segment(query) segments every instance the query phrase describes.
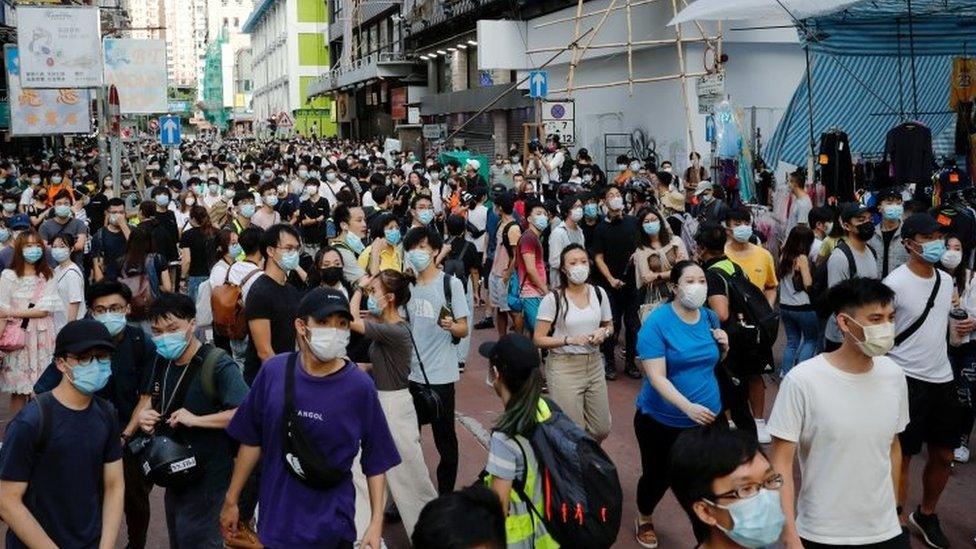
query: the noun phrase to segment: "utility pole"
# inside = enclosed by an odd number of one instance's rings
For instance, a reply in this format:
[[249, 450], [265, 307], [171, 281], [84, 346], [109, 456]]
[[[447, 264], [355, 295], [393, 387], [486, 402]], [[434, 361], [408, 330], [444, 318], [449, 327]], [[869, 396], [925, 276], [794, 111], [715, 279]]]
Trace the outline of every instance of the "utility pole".
[[111, 119], [109, 125], [112, 142], [111, 145], [111, 170], [113, 181], [113, 190], [116, 197], [121, 196], [121, 118], [118, 91], [115, 85], [109, 86], [108, 101], [108, 114]]

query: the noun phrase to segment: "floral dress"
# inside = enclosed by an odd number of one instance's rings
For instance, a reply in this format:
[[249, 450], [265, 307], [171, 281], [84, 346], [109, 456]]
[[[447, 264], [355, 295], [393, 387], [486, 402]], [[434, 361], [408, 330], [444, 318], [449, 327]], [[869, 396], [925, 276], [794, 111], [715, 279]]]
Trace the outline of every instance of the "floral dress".
[[[29, 319], [26, 331], [26, 344], [23, 349], [9, 353], [3, 359], [3, 364], [0, 368], [0, 391], [18, 394], [28, 394], [32, 391], [34, 384], [52, 360], [56, 333], [52, 314], [45, 317]], [[7, 269], [0, 274], [0, 308], [17, 310], [26, 309], [33, 299], [37, 284], [42, 284], [43, 288], [38, 293], [35, 308], [51, 312], [59, 312], [64, 308], [55, 282], [36, 276], [18, 277], [13, 270]], [[21, 322], [21, 319], [10, 319], [10, 322]]]

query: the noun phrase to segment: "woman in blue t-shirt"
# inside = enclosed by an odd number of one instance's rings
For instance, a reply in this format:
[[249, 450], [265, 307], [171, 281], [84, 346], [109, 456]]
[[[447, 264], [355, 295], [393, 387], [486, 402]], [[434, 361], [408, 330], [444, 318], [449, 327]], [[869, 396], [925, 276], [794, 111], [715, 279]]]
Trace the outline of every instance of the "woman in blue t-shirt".
[[686, 428], [713, 423], [721, 410], [721, 401], [714, 367], [728, 351], [728, 336], [719, 327], [716, 314], [703, 306], [708, 294], [704, 270], [693, 261], [684, 260], [672, 266], [669, 279], [674, 289], [674, 298], [669, 304], [658, 308], [647, 318], [638, 335], [637, 349], [646, 377], [638, 397], [634, 426], [641, 456], [642, 474], [637, 487], [638, 516], [636, 522], [636, 539], [642, 547], [657, 548], [657, 539], [652, 522], [652, 513], [670, 485], [670, 450], [678, 436]]

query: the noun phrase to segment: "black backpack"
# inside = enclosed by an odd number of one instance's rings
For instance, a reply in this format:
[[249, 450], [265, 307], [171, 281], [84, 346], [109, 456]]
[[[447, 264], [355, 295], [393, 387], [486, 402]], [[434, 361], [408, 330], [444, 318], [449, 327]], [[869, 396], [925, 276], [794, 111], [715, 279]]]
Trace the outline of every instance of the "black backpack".
[[763, 291], [754, 285], [738, 266], [729, 259], [725, 259], [708, 268], [719, 274], [725, 283], [729, 304], [729, 317], [722, 326], [729, 336], [729, 363], [735, 375], [756, 375], [772, 370], [772, 347], [777, 338], [779, 326], [779, 315], [770, 305]]
[[[529, 512], [543, 521], [549, 534], [564, 548], [598, 549], [612, 547], [617, 537], [622, 517], [622, 492], [616, 467], [611, 459], [596, 441], [566, 415], [552, 401], [545, 401], [551, 416], [536, 426], [529, 440], [539, 466], [544, 501], [541, 509], [537, 509], [525, 492], [525, 478], [515, 479], [512, 487], [529, 508]], [[514, 439], [522, 452], [524, 462], [529, 463], [524, 449], [518, 439]]]
[[[813, 274], [812, 286], [808, 292], [809, 299], [821, 319], [830, 317], [830, 305], [827, 299], [827, 294], [829, 290], [828, 278], [828, 269], [829, 257], [828, 257], [819, 262]], [[840, 251], [845, 255], [848, 265], [848, 274], [849, 278], [857, 277], [857, 268], [853, 253], [846, 241], [841, 241], [836, 245], [835, 249]], [[866, 245], [876, 260], [877, 256], [875, 251], [870, 245]]]
[[[464, 258], [471, 244], [466, 239], [460, 238], [463, 242], [459, 252], [454, 256], [455, 249], [452, 245], [452, 253], [448, 255], [442, 263], [443, 271], [447, 274], [451, 275], [459, 279], [466, 289], [471, 275], [465, 267]], [[449, 297], [449, 283], [445, 290], [445, 295]], [[450, 301], [450, 296], [447, 300]], [[459, 239], [455, 239], [455, 242]]]

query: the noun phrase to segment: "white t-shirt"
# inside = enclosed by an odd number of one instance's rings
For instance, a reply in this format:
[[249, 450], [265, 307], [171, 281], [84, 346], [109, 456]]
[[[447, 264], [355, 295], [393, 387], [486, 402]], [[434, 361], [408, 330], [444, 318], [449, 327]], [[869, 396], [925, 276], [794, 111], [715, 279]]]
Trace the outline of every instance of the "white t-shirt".
[[[608, 297], [604, 289], [589, 285], [588, 305], [584, 308], [580, 308], [567, 295], [565, 302], [560, 295], [559, 317], [556, 321], [553, 337], [560, 338], [591, 334], [598, 329], [601, 323], [613, 320]], [[556, 316], [556, 304], [554, 295], [551, 291], [545, 296], [540, 304], [537, 317], [538, 320], [553, 322]], [[598, 346], [588, 345], [580, 346], [568, 345], [549, 350], [556, 354], [587, 354], [600, 351]], [[602, 293], [599, 299], [595, 291]]]
[[[259, 270], [258, 266], [247, 260], [234, 262], [230, 267], [230, 276], [227, 275], [227, 263], [223, 260], [219, 260], [212, 269], [209, 279], [212, 288], [222, 285], [226, 281], [233, 284], [240, 285], [243, 279], [250, 273], [255, 270]], [[257, 274], [249, 278], [242, 288], [242, 300], [246, 299], [249, 290], [253, 284], [261, 275]]]
[[[933, 306], [922, 325], [900, 345], [892, 349], [888, 354], [904, 371], [908, 377], [932, 383], [943, 383], [953, 380], [953, 375], [947, 348], [948, 315], [952, 307], [953, 282], [948, 273], [935, 269], [941, 279], [941, 286]], [[921, 316], [933, 288], [934, 278], [924, 279], [912, 273], [907, 264], [898, 267], [885, 278], [884, 283], [895, 292], [895, 334], [902, 333]]]
[[797, 444], [802, 481], [797, 502], [797, 527], [800, 537], [818, 543], [836, 545], [863, 545], [877, 543], [899, 536], [901, 530], [896, 512], [896, 500], [891, 474], [890, 448], [895, 436], [904, 430], [909, 420], [907, 385], [905, 375], [889, 357], [877, 357], [871, 370], [862, 374], [844, 372], [829, 363], [822, 354], [798, 365], [788, 373], [781, 385], [767, 426], [772, 436]]
[[561, 181], [560, 170], [565, 160], [565, 156], [561, 150], [558, 150], [552, 153], [548, 153], [544, 155], [544, 159], [548, 165], [552, 167], [552, 170], [546, 170], [543, 165], [540, 175], [542, 184], [548, 184]]
[[787, 222], [786, 234], [788, 235], [793, 228], [799, 224], [808, 225], [808, 218], [812, 208], [812, 200], [805, 194], [798, 198], [794, 198], [793, 202]]
[[55, 328], [60, 329], [68, 322], [67, 313], [70, 304], [79, 303], [76, 319], [84, 318], [86, 311], [84, 277], [79, 267], [73, 263], [69, 263], [66, 267], [59, 265], [53, 269], [53, 279], [57, 284], [59, 294], [64, 304], [64, 310], [54, 313]]
[[[467, 220], [476, 228], [480, 230], [485, 230], [487, 226], [487, 221], [488, 211], [484, 204], [479, 204], [474, 208], [469, 210]], [[479, 237], [475, 238], [468, 235], [467, 240], [473, 243], [477, 251], [481, 254], [485, 252], [488, 236], [486, 232]]]

